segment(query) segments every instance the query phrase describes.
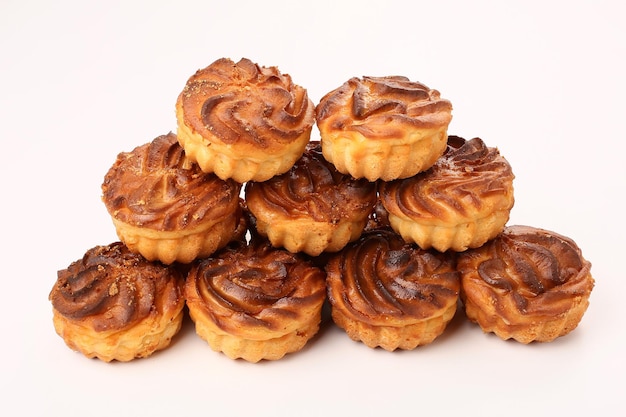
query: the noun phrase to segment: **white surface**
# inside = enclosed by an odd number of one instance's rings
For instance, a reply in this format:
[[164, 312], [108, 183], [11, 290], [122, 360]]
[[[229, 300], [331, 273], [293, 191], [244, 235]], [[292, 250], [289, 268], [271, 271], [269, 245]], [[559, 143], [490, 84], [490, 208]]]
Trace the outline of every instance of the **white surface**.
[[[236, 415], [271, 416], [404, 414], [477, 416], [566, 415], [617, 415], [625, 406], [624, 312], [623, 199], [625, 180], [625, 33], [620, 1], [417, 2], [289, 1], [156, 1], [56, 2], [4, 0], [0, 5], [0, 114], [2, 150], [2, 273], [3, 363], [0, 373], [0, 415], [131, 416]], [[100, 198], [100, 183], [118, 152], [127, 151], [175, 128], [174, 102], [189, 75], [220, 57], [247, 58], [266, 66], [275, 65], [308, 90], [313, 101], [354, 75], [404, 75], [438, 89], [454, 103], [454, 116], [449, 132], [468, 138], [478, 135], [508, 158], [515, 172], [516, 201], [510, 223], [543, 227], [574, 238], [592, 264], [596, 283], [587, 313], [576, 331], [550, 344], [523, 345], [486, 335], [460, 315], [434, 344], [408, 352], [387, 353], [351, 341], [338, 328], [328, 325], [303, 351], [273, 363], [249, 364], [212, 352], [188, 323], [170, 348], [147, 359], [124, 364], [106, 364], [71, 352], [54, 332], [48, 295], [58, 271], [82, 256], [88, 248], [116, 240], [113, 227]]]

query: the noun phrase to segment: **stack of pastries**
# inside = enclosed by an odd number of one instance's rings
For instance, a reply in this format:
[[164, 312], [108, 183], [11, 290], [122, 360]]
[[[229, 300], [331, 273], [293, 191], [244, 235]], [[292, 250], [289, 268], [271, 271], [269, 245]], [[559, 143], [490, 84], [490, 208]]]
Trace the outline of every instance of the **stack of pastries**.
[[[544, 229], [507, 224], [514, 201], [512, 167], [499, 151], [479, 138], [468, 139], [448, 134], [453, 105], [436, 90], [402, 76], [353, 77], [314, 104], [305, 89], [275, 67], [264, 67], [244, 58], [237, 62], [223, 58], [196, 72], [187, 81], [175, 103], [177, 129], [120, 154], [104, 177], [101, 194], [120, 241], [89, 249], [82, 258], [61, 271], [49, 295], [55, 330], [71, 349], [107, 362], [147, 357], [169, 345], [180, 329], [185, 310], [209, 348], [230, 358], [248, 361], [276, 360], [302, 349], [319, 331], [325, 305], [333, 322], [354, 340], [372, 348], [411, 350], [431, 343], [442, 334], [459, 309], [485, 332], [524, 343], [551, 341], [574, 330], [585, 313], [594, 284], [589, 263], [572, 239]], [[315, 124], [321, 138], [310, 138]]]

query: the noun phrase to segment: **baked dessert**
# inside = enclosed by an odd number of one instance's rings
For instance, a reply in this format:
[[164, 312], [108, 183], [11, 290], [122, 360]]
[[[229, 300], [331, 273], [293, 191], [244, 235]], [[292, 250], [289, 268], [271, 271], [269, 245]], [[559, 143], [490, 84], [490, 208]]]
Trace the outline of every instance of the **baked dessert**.
[[351, 339], [362, 342], [369, 347], [381, 347], [389, 352], [398, 349], [409, 350], [432, 342], [443, 333], [447, 325], [456, 313], [460, 287], [459, 275], [455, 267], [454, 254], [421, 249], [406, 242], [389, 228], [369, 229], [356, 241], [349, 244], [340, 252], [331, 256], [326, 266], [328, 299], [331, 307], [332, 319], [339, 327], [343, 328]]
[[572, 331], [577, 327], [588, 307], [590, 294], [594, 286], [594, 280], [590, 272], [591, 264], [583, 257], [580, 249], [572, 239], [547, 230], [526, 226], [508, 226], [499, 236], [479, 248], [469, 250], [459, 255], [458, 268], [461, 274], [462, 297], [467, 317], [481, 327], [484, 332], [492, 332], [502, 339], [513, 339], [525, 344], [532, 342], [549, 342]]
[[510, 164], [499, 152], [497, 148], [487, 147], [479, 137], [467, 140], [457, 136], [449, 136], [445, 154], [428, 170], [410, 178], [387, 182], [380, 182], [379, 187], [380, 200], [387, 211], [390, 224], [405, 240], [416, 243], [423, 249], [434, 248], [442, 252], [448, 250], [461, 251], [480, 246], [500, 233], [508, 221], [514, 202], [513, 180], [514, 176]]
[[82, 258], [70, 264], [68, 268], [58, 271], [58, 277], [49, 295], [53, 308], [53, 321], [56, 332], [63, 338], [67, 346], [89, 358], [97, 358], [106, 362], [115, 360], [124, 362], [149, 356], [155, 352], [169, 346], [172, 339], [180, 330], [183, 317], [184, 298], [182, 292], [182, 276], [175, 267], [148, 261], [140, 255], [132, 252], [119, 241], [105, 246], [97, 246], [87, 251]]
[[263, 181], [287, 171], [302, 154], [309, 139], [314, 121], [314, 105], [304, 88], [293, 83], [290, 75], [281, 73], [276, 67], [261, 67], [245, 57], [236, 63], [229, 59], [222, 57], [203, 69], [199, 70], [189, 78], [176, 103], [177, 131], [178, 137], [188, 156], [200, 165], [203, 171], [212, 172], [222, 179], [233, 179], [241, 183], [252, 180]]
[[429, 168], [443, 153], [446, 147], [447, 129], [452, 117], [452, 106], [450, 101], [441, 98], [438, 91], [402, 76], [381, 77], [353, 77], [338, 88], [326, 94], [316, 107], [316, 121], [320, 133], [324, 157], [335, 165], [340, 172], [372, 181], [380, 179], [387, 181], [409, 177]]
[[118, 237], [133, 251], [139, 253], [149, 260], [158, 260], [167, 264], [175, 262], [188, 263], [197, 258], [207, 256], [224, 246], [234, 237], [240, 220], [241, 213], [239, 198], [242, 185], [232, 180], [223, 180], [212, 174], [205, 173], [187, 157], [175, 134], [171, 133], [156, 138], [151, 142], [137, 147], [130, 152], [121, 152], [105, 176], [102, 186], [102, 199], [113, 221]]
[[263, 182], [248, 182], [245, 187], [245, 197], [249, 211], [255, 218], [257, 231], [263, 236], [267, 237], [274, 246], [283, 247], [292, 252], [303, 252], [314, 257], [325, 251], [335, 252], [341, 249], [349, 242], [359, 237], [377, 200], [376, 185], [364, 179], [355, 179], [336, 170], [333, 165], [324, 159], [319, 141], [310, 141], [303, 155], [288, 172]]
[[222, 352], [231, 359], [240, 358], [253, 363], [263, 360], [276, 360], [282, 358], [285, 354], [301, 350], [312, 337], [318, 332], [325, 295], [324, 271], [315, 267], [298, 254], [293, 254], [283, 249], [273, 248], [267, 240], [252, 239], [248, 244], [232, 243], [209, 258], [196, 261], [187, 275], [184, 292], [190, 316], [194, 322], [197, 334], [215, 351]]

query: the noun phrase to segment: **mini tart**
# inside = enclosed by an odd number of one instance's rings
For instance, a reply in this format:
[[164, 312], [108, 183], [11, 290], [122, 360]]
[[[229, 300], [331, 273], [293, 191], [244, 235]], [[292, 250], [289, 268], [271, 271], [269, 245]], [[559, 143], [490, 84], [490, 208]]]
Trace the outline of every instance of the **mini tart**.
[[188, 263], [199, 257], [205, 257], [223, 247], [234, 237], [240, 222], [241, 211], [239, 203], [240, 184], [232, 180], [223, 180], [212, 174], [206, 174], [186, 156], [174, 133], [157, 137], [151, 142], [138, 147], [131, 152], [119, 154], [114, 164], [107, 173], [102, 184], [102, 199], [113, 221], [118, 237], [133, 251], [139, 253], [149, 260], [158, 260], [167, 264], [175, 262]]
[[449, 101], [441, 98], [439, 92], [419, 83], [400, 76], [352, 78], [336, 89], [326, 94], [316, 108], [316, 122], [320, 133], [324, 157], [335, 165], [339, 171], [357, 178], [366, 178], [371, 181], [381, 179], [386, 181], [409, 177], [429, 168], [442, 154], [446, 147], [447, 129], [452, 117], [452, 106]]
[[580, 248], [571, 239], [550, 231], [526, 226], [509, 226], [498, 237], [479, 248], [470, 250], [459, 255], [458, 264], [462, 282], [462, 297], [467, 317], [481, 327], [484, 332], [492, 332], [502, 339], [513, 339], [525, 344], [532, 342], [549, 342], [574, 330], [581, 320], [589, 304], [589, 298], [595, 282], [590, 273], [591, 264], [583, 258]]
[[377, 200], [376, 185], [364, 179], [356, 179], [340, 173], [322, 156], [320, 142], [312, 141], [308, 145], [304, 154], [288, 172], [264, 182], [250, 182], [246, 184], [245, 195], [248, 208], [255, 219], [258, 233], [269, 238], [270, 242], [277, 247], [283, 247], [292, 252], [302, 252], [315, 257], [324, 251], [333, 252], [341, 250], [347, 243], [359, 237]]
[[262, 67], [245, 58], [236, 63], [223, 57], [190, 77], [176, 102], [177, 132], [179, 140], [189, 157], [200, 165], [203, 171], [214, 173], [223, 180], [231, 178], [240, 183], [251, 181], [263, 181], [287, 171], [302, 154], [309, 139], [314, 121], [314, 106], [305, 89], [293, 83], [289, 75], [283, 74], [275, 67]]
[[231, 244], [212, 257], [195, 262], [187, 276], [184, 291], [190, 316], [195, 323], [196, 332], [214, 351], [222, 352], [231, 359], [240, 358], [253, 363], [263, 360], [278, 360], [288, 353], [299, 351], [317, 333], [321, 319], [321, 311], [325, 298], [324, 283], [325, 275], [323, 271], [309, 263], [302, 257], [282, 249], [273, 248], [266, 240], [253, 239], [251, 244]]
[[328, 298], [331, 306], [332, 319], [339, 327], [343, 328], [351, 339], [362, 342], [370, 348], [381, 347], [389, 352], [398, 349], [408, 350], [431, 343], [442, 333], [456, 312], [460, 288], [459, 275], [455, 268], [454, 254], [423, 250], [405, 242], [389, 228], [367, 230], [360, 239], [347, 245], [342, 251], [332, 256], [326, 265]]
[[480, 246], [500, 233], [508, 221], [514, 202], [513, 182], [514, 176], [510, 165], [497, 149], [488, 147], [479, 137], [468, 141], [456, 136], [449, 136], [446, 153], [427, 171], [410, 178], [388, 182], [380, 182], [379, 187], [380, 200], [387, 211], [390, 224], [406, 241], [416, 243], [423, 249], [434, 248], [442, 252], [447, 250], [460, 251]]
[[182, 292], [182, 276], [174, 267], [148, 261], [139, 255], [132, 252], [119, 241], [106, 246], [98, 246], [87, 251], [82, 259], [74, 262], [66, 269], [58, 271], [58, 278], [49, 295], [53, 308], [53, 322], [57, 334], [63, 338], [68, 347], [90, 358], [97, 358], [107, 363], [114, 360], [124, 362], [149, 356], [155, 352], [169, 346], [172, 338], [180, 331], [183, 316], [184, 298]]

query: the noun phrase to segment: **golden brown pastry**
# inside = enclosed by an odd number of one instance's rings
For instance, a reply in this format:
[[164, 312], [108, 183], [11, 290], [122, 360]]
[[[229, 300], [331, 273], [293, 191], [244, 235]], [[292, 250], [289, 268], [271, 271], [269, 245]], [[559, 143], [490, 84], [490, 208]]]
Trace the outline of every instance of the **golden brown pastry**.
[[423, 248], [434, 248], [442, 252], [448, 250], [461, 251], [480, 246], [500, 233], [508, 221], [514, 202], [513, 182], [514, 176], [510, 164], [499, 152], [497, 148], [487, 147], [479, 137], [469, 140], [450, 135], [445, 153], [430, 169], [413, 177], [379, 184], [380, 199], [388, 213], [390, 224], [405, 240], [416, 243]]
[[346, 332], [351, 339], [362, 342], [372, 348], [379, 346], [389, 351], [397, 349], [413, 349], [420, 345], [429, 344], [442, 333], [456, 312], [460, 288], [459, 275], [455, 268], [454, 255], [450, 253], [445, 254], [432, 250], [424, 250], [405, 242], [389, 228], [367, 230], [360, 239], [347, 245], [342, 251], [332, 256], [326, 265], [328, 298], [330, 303], [333, 321]]
[[182, 276], [174, 267], [148, 261], [141, 256], [130, 251], [119, 241], [106, 246], [97, 246], [86, 252], [83, 258], [72, 263], [69, 267], [58, 272], [58, 278], [49, 295], [53, 308], [53, 321], [56, 332], [63, 338], [68, 347], [90, 358], [95, 357], [104, 361], [128, 361], [149, 356], [156, 351], [166, 348], [180, 329], [183, 317], [184, 298], [182, 292]]
[[572, 239], [547, 230], [526, 226], [509, 226], [496, 238], [479, 248], [470, 250], [459, 255], [458, 266], [462, 281], [462, 296], [467, 317], [478, 324], [486, 332], [492, 332], [502, 339], [514, 339], [521, 343], [540, 342], [549, 342], [574, 330], [581, 320], [588, 306], [590, 294], [595, 284], [590, 272], [591, 264], [583, 258], [581, 250]]
[[352, 78], [338, 88], [326, 94], [316, 108], [316, 120], [320, 133], [324, 157], [335, 165], [339, 171], [357, 178], [366, 178], [371, 181], [405, 178], [427, 169], [441, 156], [446, 147], [447, 129], [452, 117], [452, 106], [450, 101], [441, 98], [439, 92], [419, 83], [400, 76]]
[[355, 179], [348, 175], [341, 174], [322, 156], [320, 142], [312, 141], [308, 145], [303, 155], [288, 172], [263, 182], [248, 182], [245, 189], [245, 197], [248, 208], [255, 218], [257, 231], [263, 236], [267, 237], [274, 246], [283, 247], [292, 252], [303, 252], [314, 257], [325, 251], [335, 252], [341, 249], [349, 242], [359, 237], [377, 200], [376, 185], [364, 179]]
[[232, 178], [241, 183], [252, 180], [263, 181], [287, 171], [302, 154], [309, 139], [314, 121], [314, 105], [304, 88], [293, 83], [290, 76], [282, 73], [275, 67], [262, 67], [245, 58], [236, 63], [223, 57], [191, 76], [177, 99], [176, 108], [179, 141], [191, 159], [197, 162], [205, 172], [213, 172], [222, 179]]
[[151, 142], [138, 147], [131, 152], [120, 153], [115, 162], [105, 176], [102, 186], [102, 199], [114, 223], [119, 239], [133, 251], [140, 253], [149, 260], [158, 260], [167, 264], [175, 262], [188, 263], [199, 257], [207, 256], [224, 246], [234, 237], [241, 217], [239, 202], [241, 185], [232, 180], [223, 180], [212, 174], [206, 174], [186, 156], [174, 133], [157, 137]]
[[299, 351], [317, 333], [321, 319], [321, 311], [325, 296], [324, 272], [306, 261], [300, 255], [274, 248], [265, 240], [253, 239], [250, 244], [231, 244], [213, 256], [194, 263], [187, 277], [184, 291], [189, 313], [195, 324], [197, 334], [215, 351], [222, 352], [231, 359], [241, 358], [254, 363], [263, 360], [276, 360], [291, 352]]

